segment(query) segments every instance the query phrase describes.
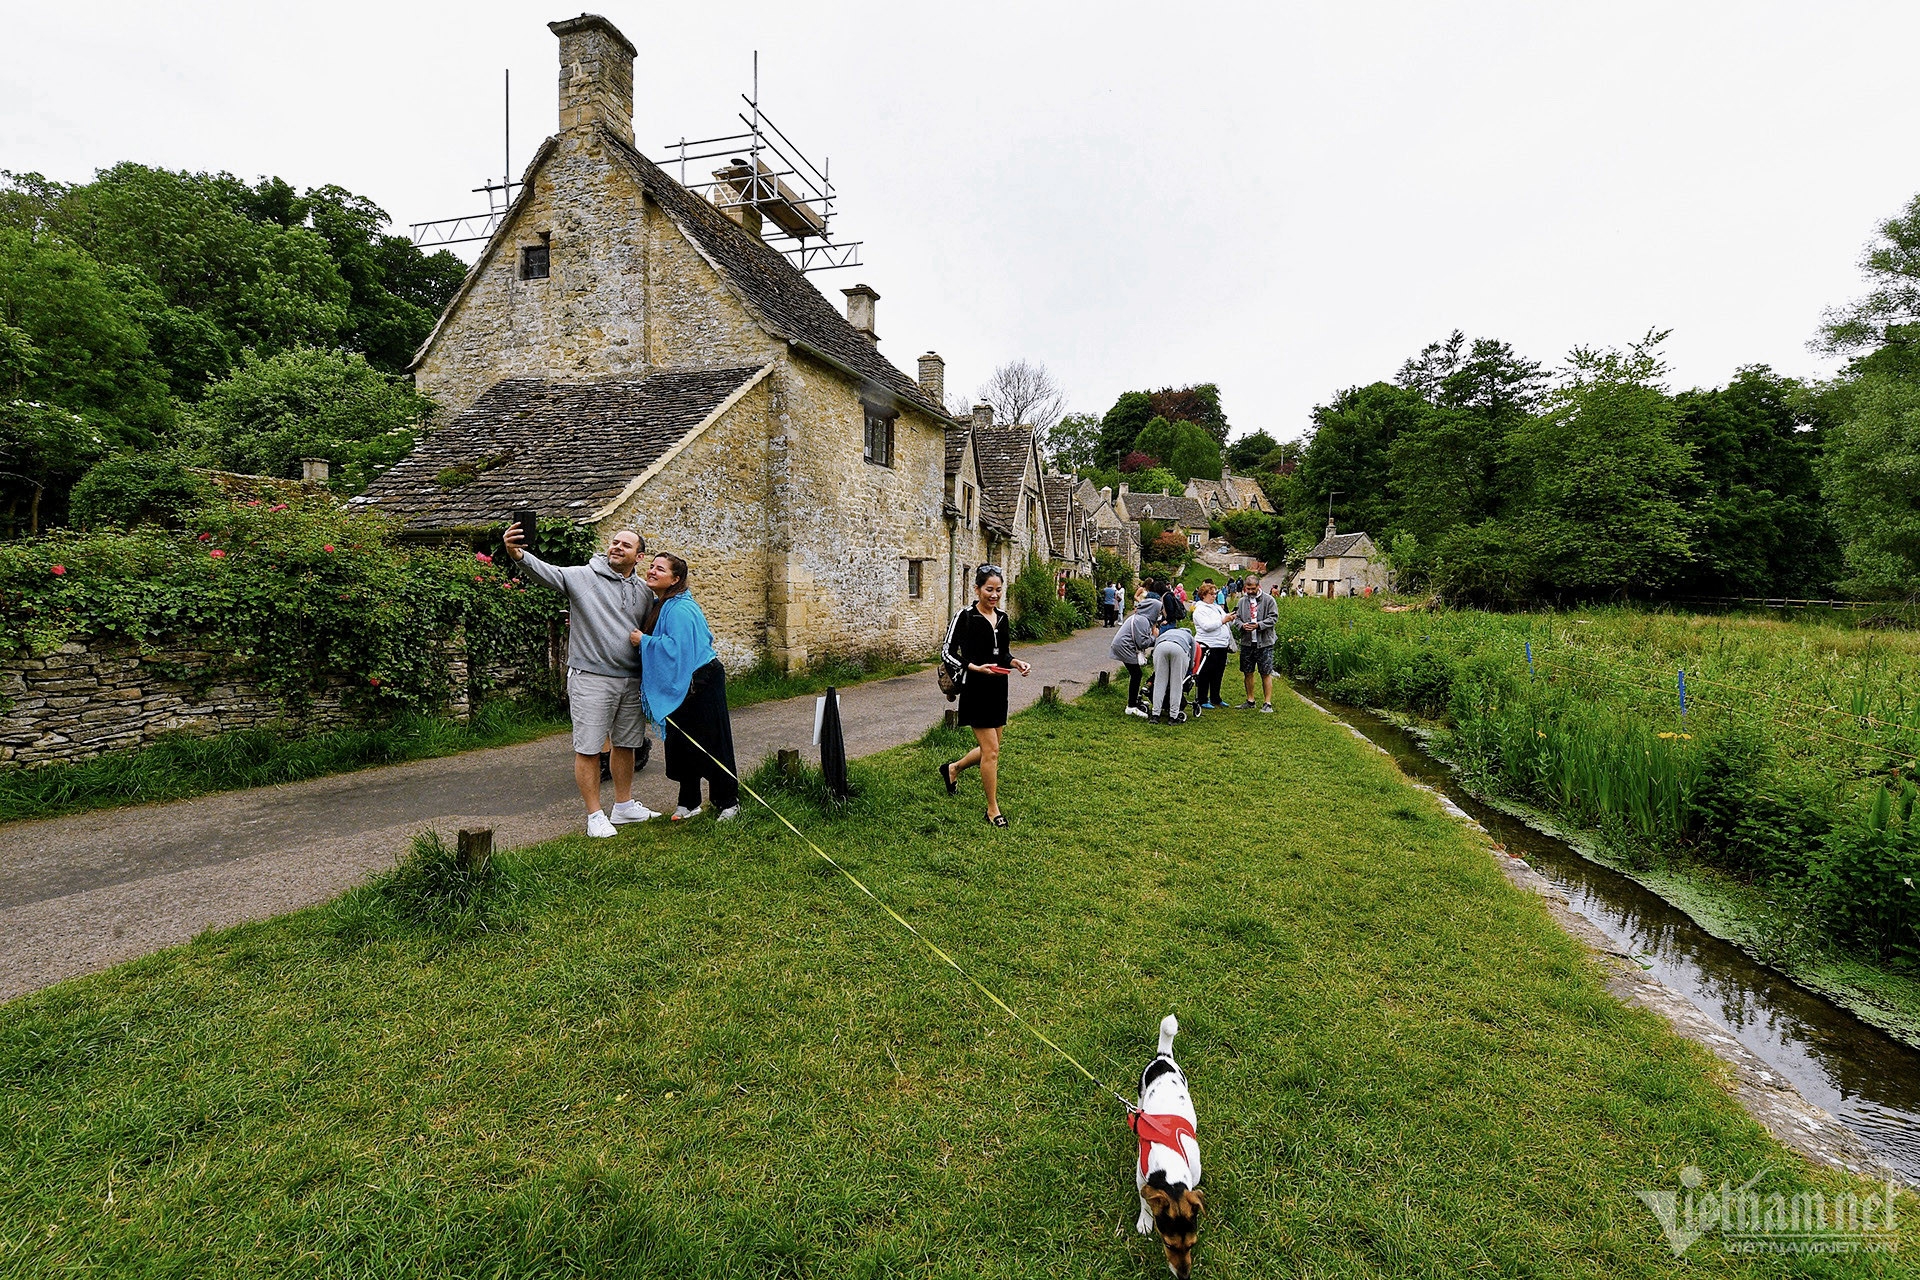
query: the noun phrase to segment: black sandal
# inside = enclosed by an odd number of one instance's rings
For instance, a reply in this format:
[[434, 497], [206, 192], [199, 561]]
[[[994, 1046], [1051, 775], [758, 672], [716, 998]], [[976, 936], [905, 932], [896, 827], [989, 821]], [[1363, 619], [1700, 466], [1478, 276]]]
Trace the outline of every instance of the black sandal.
[[957, 783], [949, 771], [951, 766], [944, 761], [938, 767], [939, 773], [949, 795], [957, 795]]
[[986, 815], [986, 821], [990, 824], [1002, 828], [1008, 827], [1008, 820], [1004, 814]]

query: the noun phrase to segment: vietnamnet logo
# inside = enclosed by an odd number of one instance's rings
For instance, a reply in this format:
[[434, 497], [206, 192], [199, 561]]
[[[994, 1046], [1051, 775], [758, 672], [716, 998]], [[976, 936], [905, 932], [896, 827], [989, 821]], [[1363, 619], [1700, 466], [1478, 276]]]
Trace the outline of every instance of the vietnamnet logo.
[[1635, 1194], [1653, 1212], [1676, 1258], [1707, 1236], [1718, 1236], [1727, 1252], [1741, 1254], [1895, 1253], [1898, 1249], [1896, 1200], [1901, 1187], [1891, 1175], [1883, 1187], [1875, 1185], [1830, 1196], [1818, 1190], [1767, 1193], [1761, 1187], [1767, 1168], [1737, 1186], [1726, 1180], [1710, 1188], [1700, 1168], [1689, 1165], [1680, 1170], [1680, 1190], [1638, 1190]]

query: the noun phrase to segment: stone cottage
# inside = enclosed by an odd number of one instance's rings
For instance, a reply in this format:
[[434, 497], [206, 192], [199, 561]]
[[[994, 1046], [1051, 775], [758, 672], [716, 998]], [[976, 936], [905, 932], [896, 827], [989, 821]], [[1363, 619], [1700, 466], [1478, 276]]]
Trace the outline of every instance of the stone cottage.
[[1249, 510], [1271, 515], [1275, 509], [1257, 480], [1251, 477], [1233, 475], [1223, 466], [1219, 481], [1195, 478], [1186, 484], [1185, 495], [1222, 514], [1243, 510]]
[[1116, 502], [1116, 511], [1126, 520], [1136, 522], [1151, 520], [1183, 536], [1195, 551], [1205, 543], [1210, 527], [1210, 513], [1202, 503], [1186, 496], [1152, 493], [1130, 493], [1124, 483]]
[[994, 426], [991, 405], [975, 405], [971, 441], [982, 483], [985, 509], [994, 530], [1005, 530], [1004, 540], [995, 542], [990, 549], [994, 560], [1016, 576], [1031, 550], [1044, 565], [1061, 558], [1054, 547], [1043, 482], [1044, 469], [1034, 429], [1026, 425]]
[[1303, 566], [1294, 576], [1292, 587], [1294, 595], [1312, 595], [1328, 597], [1360, 595], [1369, 591], [1389, 590], [1390, 576], [1384, 566], [1378, 563], [1376, 547], [1366, 532], [1338, 534], [1333, 520], [1329, 519], [1324, 538], [1308, 552]]
[[559, 43], [559, 129], [532, 156], [516, 199], [414, 360], [414, 381], [451, 416], [361, 498], [426, 537], [499, 530], [519, 506], [605, 534], [636, 526], [652, 548], [684, 555], [724, 660], [738, 666], [766, 654], [789, 668], [827, 654], [926, 654], [938, 645], [948, 602], [938, 577], [948, 558], [944, 469], [950, 420], [939, 401], [877, 352], [876, 291], [855, 285], [843, 316], [760, 234], [757, 208], [722, 210], [687, 190], [635, 149], [632, 119], [634, 48], [606, 18], [588, 15], [549, 24]]

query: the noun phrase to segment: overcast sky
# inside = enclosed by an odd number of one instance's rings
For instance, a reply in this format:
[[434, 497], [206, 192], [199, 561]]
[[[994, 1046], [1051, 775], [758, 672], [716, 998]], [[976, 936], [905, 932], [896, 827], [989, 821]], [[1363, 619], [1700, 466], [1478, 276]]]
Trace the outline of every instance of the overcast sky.
[[[1216, 380], [1235, 430], [1298, 436], [1314, 407], [1345, 386], [1387, 377], [1418, 347], [1458, 326], [1556, 364], [1573, 344], [1618, 345], [1665, 327], [1676, 386], [1716, 385], [1750, 362], [1809, 376], [1832, 368], [1805, 348], [1825, 308], [1862, 292], [1856, 262], [1874, 226], [1920, 189], [1912, 63], [1920, 6], [1911, 3], [1263, 4], [667, 4], [609, 0], [600, 9], [637, 45], [635, 128], [641, 149], [659, 159], [671, 140], [728, 132], [759, 49], [763, 105], [797, 143], [833, 163], [844, 238], [864, 240], [864, 266], [811, 277], [835, 304], [856, 281], [878, 289], [882, 350], [906, 371], [930, 347], [947, 357], [949, 386], [972, 390], [998, 362], [1020, 355], [1046, 362], [1080, 409], [1101, 413], [1121, 390]], [[0, 0], [10, 50], [0, 62], [0, 167], [77, 181], [118, 160], [341, 185], [374, 199], [400, 224], [485, 208], [469, 190], [502, 170], [502, 69], [513, 72], [512, 155], [515, 174], [555, 122], [556, 46], [544, 23], [576, 10], [500, 0], [420, 3], [28, 3]]]

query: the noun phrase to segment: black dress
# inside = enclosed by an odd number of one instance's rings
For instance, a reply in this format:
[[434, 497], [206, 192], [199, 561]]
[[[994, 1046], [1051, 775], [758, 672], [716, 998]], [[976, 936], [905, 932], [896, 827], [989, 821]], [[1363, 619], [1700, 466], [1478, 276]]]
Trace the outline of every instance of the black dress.
[[[968, 607], [957, 618], [949, 640], [948, 652], [963, 664], [1011, 666], [1011, 628], [1006, 613], [997, 611], [993, 621], [982, 615], [976, 607]], [[975, 728], [999, 728], [1008, 720], [1008, 676], [966, 669], [958, 702], [958, 724]]]

